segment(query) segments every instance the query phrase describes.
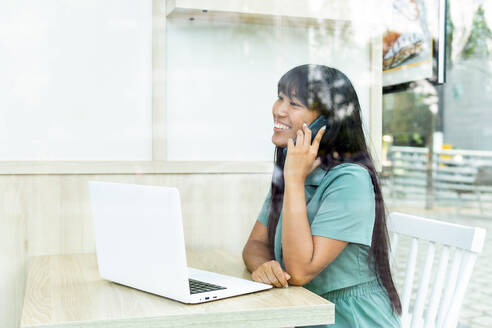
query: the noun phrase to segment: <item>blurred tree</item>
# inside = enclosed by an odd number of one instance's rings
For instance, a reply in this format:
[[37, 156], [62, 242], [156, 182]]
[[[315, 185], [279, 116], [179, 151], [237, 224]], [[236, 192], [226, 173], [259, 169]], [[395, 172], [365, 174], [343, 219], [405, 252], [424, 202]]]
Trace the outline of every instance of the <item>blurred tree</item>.
[[427, 99], [428, 95], [424, 93], [418, 93], [413, 90], [390, 94], [385, 95], [383, 99], [383, 106], [384, 110], [383, 117], [383, 135], [393, 135], [393, 145], [400, 146], [425, 147], [428, 139], [432, 132], [432, 113], [429, 109], [429, 105]]
[[454, 23], [453, 25], [450, 9], [451, 11], [450, 5], [450, 1], [446, 0], [446, 64], [448, 68], [450, 68], [452, 63], [451, 58], [452, 60], [452, 50], [453, 36], [455, 28]]
[[480, 5], [475, 13], [470, 34], [466, 42], [462, 52], [462, 56], [466, 59], [473, 57], [485, 57], [489, 55], [488, 43], [487, 41], [492, 39], [492, 32], [488, 26], [485, 19], [484, 12], [482, 5]]

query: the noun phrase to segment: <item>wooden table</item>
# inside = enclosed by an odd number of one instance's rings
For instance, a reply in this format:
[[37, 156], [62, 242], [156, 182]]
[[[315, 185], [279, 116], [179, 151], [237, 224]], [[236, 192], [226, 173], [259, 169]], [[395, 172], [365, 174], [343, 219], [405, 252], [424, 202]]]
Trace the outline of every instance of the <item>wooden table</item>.
[[[76, 254], [68, 255], [32, 257], [30, 261], [21, 323], [21, 327], [254, 327], [283, 327], [334, 323], [334, 305], [326, 300], [301, 287], [278, 288], [246, 295], [195, 305], [187, 305], [155, 295], [104, 280], [99, 276], [95, 254]], [[245, 268], [240, 255], [235, 255], [225, 250], [210, 250], [206, 251], [188, 251], [188, 264], [193, 267], [250, 279], [250, 275]]]

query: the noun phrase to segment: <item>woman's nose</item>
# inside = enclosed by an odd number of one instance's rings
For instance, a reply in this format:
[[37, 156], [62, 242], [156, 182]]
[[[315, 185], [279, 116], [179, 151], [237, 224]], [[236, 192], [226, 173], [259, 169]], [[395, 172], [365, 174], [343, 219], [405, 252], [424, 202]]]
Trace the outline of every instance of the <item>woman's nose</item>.
[[287, 106], [285, 102], [281, 102], [278, 104], [274, 105], [274, 113], [279, 116], [285, 116], [287, 113]]

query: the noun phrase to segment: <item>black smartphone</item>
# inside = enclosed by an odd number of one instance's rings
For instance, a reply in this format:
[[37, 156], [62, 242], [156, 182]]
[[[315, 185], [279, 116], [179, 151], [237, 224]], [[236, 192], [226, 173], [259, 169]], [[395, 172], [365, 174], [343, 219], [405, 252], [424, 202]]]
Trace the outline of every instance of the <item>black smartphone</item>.
[[[326, 126], [327, 131], [328, 130], [327, 121], [326, 117], [323, 115], [321, 115], [316, 119], [308, 126], [311, 131], [312, 131], [311, 142], [312, 144], [312, 142], [319, 131], [323, 126]], [[293, 140], [295, 145], [296, 142], [296, 138]]]

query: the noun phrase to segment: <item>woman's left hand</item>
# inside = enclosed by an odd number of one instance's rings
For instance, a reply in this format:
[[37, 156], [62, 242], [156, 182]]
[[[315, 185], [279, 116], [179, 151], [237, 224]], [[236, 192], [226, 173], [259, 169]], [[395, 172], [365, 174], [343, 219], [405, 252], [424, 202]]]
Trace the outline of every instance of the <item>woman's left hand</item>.
[[284, 167], [284, 179], [286, 183], [300, 183], [304, 184], [306, 177], [321, 164], [321, 160], [317, 156], [319, 146], [321, 139], [325, 132], [326, 128], [322, 127], [318, 132], [311, 145], [312, 131], [304, 124], [303, 129], [297, 132], [296, 144], [294, 144], [293, 139], [289, 138], [288, 143], [287, 155]]

